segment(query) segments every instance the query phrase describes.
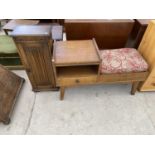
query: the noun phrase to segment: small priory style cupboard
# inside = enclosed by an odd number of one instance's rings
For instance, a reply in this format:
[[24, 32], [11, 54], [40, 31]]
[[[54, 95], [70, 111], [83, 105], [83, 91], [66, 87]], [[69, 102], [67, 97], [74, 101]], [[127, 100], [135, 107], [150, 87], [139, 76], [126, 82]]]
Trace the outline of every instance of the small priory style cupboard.
[[52, 63], [51, 61], [52, 57], [53, 43], [51, 36], [51, 26], [46, 25], [36, 26], [19, 26], [13, 31], [11, 35], [12, 35], [18, 49], [18, 51], [24, 67], [29, 78], [32, 86], [33, 91], [52, 90], [56, 89], [54, 75], [52, 67]]

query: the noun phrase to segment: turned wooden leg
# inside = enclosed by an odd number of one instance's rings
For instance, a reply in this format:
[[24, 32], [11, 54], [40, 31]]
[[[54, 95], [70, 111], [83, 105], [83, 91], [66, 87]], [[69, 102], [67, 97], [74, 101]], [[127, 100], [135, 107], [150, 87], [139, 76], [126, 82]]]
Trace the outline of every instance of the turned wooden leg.
[[60, 87], [60, 100], [63, 100], [64, 99], [65, 87]]
[[135, 95], [135, 93], [137, 90], [140, 82], [133, 82], [131, 91], [131, 95]]

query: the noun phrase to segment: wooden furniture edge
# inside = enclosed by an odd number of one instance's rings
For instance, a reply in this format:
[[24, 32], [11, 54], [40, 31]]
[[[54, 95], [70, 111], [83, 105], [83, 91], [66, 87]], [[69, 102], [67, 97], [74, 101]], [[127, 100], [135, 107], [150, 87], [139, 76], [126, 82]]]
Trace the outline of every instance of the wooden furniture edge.
[[[143, 72], [139, 72], [131, 73], [122, 73], [118, 74], [120, 73], [114, 74], [116, 73], [110, 74], [102, 74], [100, 75], [100, 79], [98, 80], [101, 80], [97, 83], [103, 83], [101, 82], [107, 83], [111, 83], [126, 82], [131, 82], [129, 83], [136, 81], [142, 81], [146, 79], [149, 74], [149, 72], [147, 71]], [[108, 79], [111, 78], [110, 80]]]
[[[20, 78], [20, 83], [15, 96], [14, 95], [14, 99], [10, 110], [8, 117], [7, 115], [7, 118], [4, 118], [0, 117], [0, 122], [2, 122], [6, 125], [8, 125], [9, 124], [11, 120], [10, 117], [12, 114], [13, 110], [15, 106], [15, 104], [20, 93], [20, 89], [21, 90], [23, 85], [25, 81], [25, 79], [21, 77], [17, 76], [19, 75], [15, 75], [19, 78]], [[5, 69], [7, 69], [1, 65], [0, 66]]]
[[57, 85], [57, 75], [55, 61], [55, 50], [57, 42], [55, 39], [53, 45], [53, 49], [52, 62], [52, 66], [54, 74], [55, 81], [56, 83], [56, 87]]
[[99, 61], [98, 73], [97, 78], [99, 78], [100, 74], [101, 67], [102, 63], [102, 61], [99, 48], [98, 48], [95, 38], [92, 39], [94, 45], [97, 52], [98, 57], [100, 62]]

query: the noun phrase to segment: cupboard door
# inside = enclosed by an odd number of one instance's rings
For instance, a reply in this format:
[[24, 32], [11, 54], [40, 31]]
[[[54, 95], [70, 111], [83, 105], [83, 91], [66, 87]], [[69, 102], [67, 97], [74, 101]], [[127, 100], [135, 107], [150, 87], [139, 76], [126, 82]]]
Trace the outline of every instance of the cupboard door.
[[51, 55], [50, 50], [47, 43], [43, 42], [39, 42], [35, 43], [36, 42], [32, 42], [28, 43], [22, 45], [24, 46], [22, 46], [26, 56], [28, 64], [28, 68], [26, 68], [27, 73], [31, 76], [32, 81], [31, 82], [33, 81], [35, 86], [36, 86], [36, 89], [49, 88], [55, 87], [54, 86], [54, 76], [52, 70]]

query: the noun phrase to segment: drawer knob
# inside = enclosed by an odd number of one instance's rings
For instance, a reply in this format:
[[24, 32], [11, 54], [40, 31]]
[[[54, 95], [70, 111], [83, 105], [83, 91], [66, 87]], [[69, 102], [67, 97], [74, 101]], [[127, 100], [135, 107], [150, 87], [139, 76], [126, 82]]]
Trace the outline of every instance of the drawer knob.
[[77, 78], [75, 81], [76, 83], [80, 83], [80, 82]]

